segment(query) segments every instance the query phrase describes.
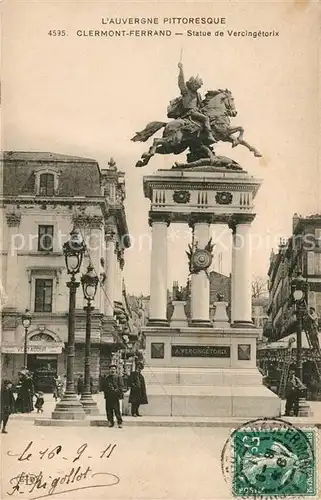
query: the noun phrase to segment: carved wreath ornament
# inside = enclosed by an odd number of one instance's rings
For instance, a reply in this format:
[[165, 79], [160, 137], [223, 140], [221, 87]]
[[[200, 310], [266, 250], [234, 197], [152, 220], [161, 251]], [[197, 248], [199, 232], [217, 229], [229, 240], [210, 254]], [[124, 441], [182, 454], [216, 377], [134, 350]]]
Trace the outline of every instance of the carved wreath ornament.
[[230, 192], [226, 192], [220, 191], [222, 192], [217, 192], [215, 199], [218, 204], [227, 205], [232, 203], [233, 196], [232, 195]]
[[188, 203], [190, 200], [190, 192], [185, 190], [180, 190], [178, 191], [174, 191], [173, 196], [173, 201], [177, 203]]

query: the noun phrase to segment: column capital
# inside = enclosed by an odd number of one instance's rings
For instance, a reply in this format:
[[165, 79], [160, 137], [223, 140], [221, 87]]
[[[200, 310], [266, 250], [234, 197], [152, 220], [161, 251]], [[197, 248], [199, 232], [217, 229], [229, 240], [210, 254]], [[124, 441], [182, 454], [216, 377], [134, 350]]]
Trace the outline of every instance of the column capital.
[[188, 223], [189, 227], [193, 228], [195, 224], [200, 223], [207, 224], [209, 225], [213, 223], [213, 216], [212, 214], [204, 213], [191, 213], [189, 217], [188, 218]]
[[10, 227], [19, 227], [21, 220], [21, 213], [16, 211], [17, 212], [11, 212], [6, 213], [6, 215], [7, 225]]
[[256, 215], [257, 214], [249, 214], [246, 213], [242, 214], [235, 214], [230, 217], [228, 224], [229, 228], [232, 229], [233, 234], [235, 234], [237, 226], [240, 224], [246, 224], [250, 225], [253, 221]]
[[149, 224], [151, 227], [153, 223], [156, 222], [162, 222], [167, 224], [167, 226], [169, 226], [172, 220], [172, 214], [170, 213], [165, 212], [149, 211]]

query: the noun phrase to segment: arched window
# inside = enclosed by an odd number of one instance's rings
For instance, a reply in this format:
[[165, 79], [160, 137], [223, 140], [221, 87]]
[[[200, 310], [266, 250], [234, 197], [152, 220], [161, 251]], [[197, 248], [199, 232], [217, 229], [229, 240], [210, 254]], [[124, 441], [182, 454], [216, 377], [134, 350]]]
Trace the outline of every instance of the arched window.
[[53, 196], [55, 193], [55, 178], [54, 174], [50, 173], [44, 173], [40, 175], [39, 190], [39, 195], [48, 196]]
[[45, 333], [40, 333], [33, 335], [30, 339], [30, 341], [37, 342], [37, 341], [48, 342], [53, 342], [55, 341], [53, 337], [52, 336]]

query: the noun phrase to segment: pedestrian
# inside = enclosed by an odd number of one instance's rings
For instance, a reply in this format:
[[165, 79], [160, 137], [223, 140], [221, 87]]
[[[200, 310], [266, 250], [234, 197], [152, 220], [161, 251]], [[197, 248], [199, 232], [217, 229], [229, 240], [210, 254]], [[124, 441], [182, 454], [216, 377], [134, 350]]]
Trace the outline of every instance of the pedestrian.
[[2, 433], [7, 434], [6, 428], [10, 415], [10, 414], [14, 412], [15, 406], [15, 400], [12, 389], [12, 382], [9, 380], [4, 380], [1, 386], [1, 415]]
[[114, 413], [117, 420], [118, 427], [122, 429], [122, 418], [120, 410], [120, 400], [123, 399], [123, 382], [121, 377], [116, 374], [116, 365], [110, 365], [109, 370], [109, 375], [105, 379], [103, 389], [105, 399], [106, 411], [107, 418], [109, 422], [109, 427], [114, 427]]
[[319, 383], [316, 377], [312, 376], [312, 377], [310, 380], [309, 386], [310, 398], [313, 401], [317, 401], [318, 397], [319, 387]]
[[139, 414], [139, 406], [141, 405], [148, 404], [148, 402], [146, 390], [146, 386], [144, 377], [141, 372], [143, 369], [143, 364], [139, 362], [136, 367], [136, 370], [132, 372], [130, 376], [128, 381], [128, 385], [130, 388], [129, 403], [131, 403], [131, 415], [135, 417], [140, 417], [143, 416]]
[[41, 391], [36, 394], [36, 399], [35, 408], [37, 409], [37, 413], [41, 412], [42, 413], [43, 413], [44, 397], [43, 391], [42, 393]]
[[66, 391], [67, 383], [67, 376], [68, 375], [64, 374], [62, 382], [62, 396], [60, 397], [63, 397]]
[[81, 396], [83, 394], [84, 390], [84, 378], [82, 374], [78, 377], [77, 384], [77, 394]]
[[294, 416], [298, 416], [300, 392], [306, 388], [302, 382], [295, 374], [294, 370], [291, 370], [288, 379], [286, 387], [286, 397], [285, 416], [290, 416], [292, 411]]
[[23, 413], [27, 413], [32, 412], [34, 408], [33, 405], [33, 397], [35, 392], [32, 377], [32, 373], [27, 370], [23, 369], [18, 372], [18, 383], [16, 387], [17, 391], [17, 397], [16, 404], [17, 412]]
[[60, 375], [53, 377], [53, 396], [56, 402], [57, 401], [59, 397], [60, 399], [62, 398], [63, 388], [63, 382], [60, 376]]

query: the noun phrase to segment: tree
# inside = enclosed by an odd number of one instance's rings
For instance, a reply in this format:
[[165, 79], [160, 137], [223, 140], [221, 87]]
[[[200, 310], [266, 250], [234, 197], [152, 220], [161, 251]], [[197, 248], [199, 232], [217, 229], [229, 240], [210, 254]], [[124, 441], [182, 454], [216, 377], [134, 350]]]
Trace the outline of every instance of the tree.
[[267, 279], [264, 278], [259, 276], [255, 276], [252, 282], [252, 298], [257, 298], [268, 295], [268, 284]]

